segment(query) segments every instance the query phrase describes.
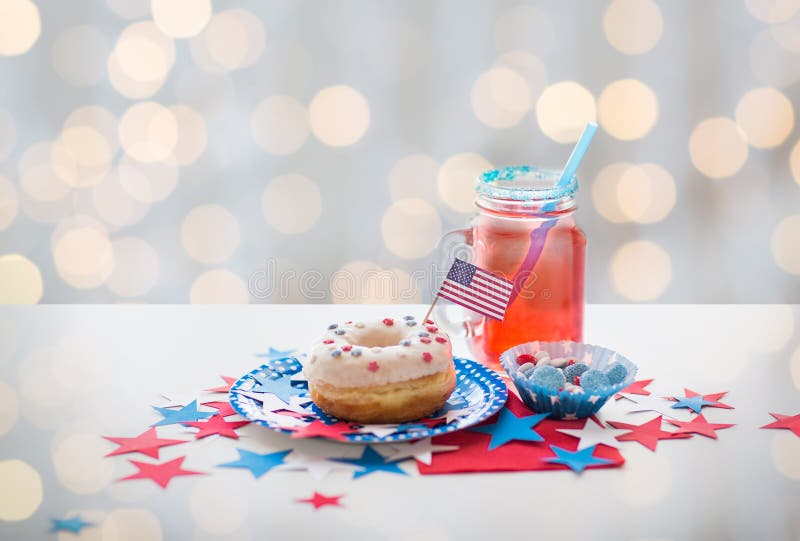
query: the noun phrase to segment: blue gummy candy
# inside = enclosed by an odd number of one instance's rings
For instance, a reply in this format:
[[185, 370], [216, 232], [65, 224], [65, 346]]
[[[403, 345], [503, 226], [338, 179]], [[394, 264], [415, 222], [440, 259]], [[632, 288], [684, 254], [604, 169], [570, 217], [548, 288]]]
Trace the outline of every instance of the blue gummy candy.
[[345, 334], [345, 330], [343, 329], [339, 329], [333, 332], [338, 335], [342, 335]]
[[331, 351], [331, 356], [334, 357], [339, 357], [342, 353], [342, 351], [338, 349]]
[[624, 381], [628, 374], [628, 372], [625, 366], [619, 363], [615, 363], [606, 373], [606, 374], [611, 384], [615, 385]]
[[529, 381], [533, 384], [555, 392], [564, 387], [565, 383], [565, 378], [563, 372], [559, 369], [549, 365], [545, 365], [536, 368], [529, 376]]
[[609, 378], [606, 374], [598, 370], [593, 369], [589, 369], [581, 376], [580, 383], [583, 388], [588, 391], [594, 391], [611, 385]]
[[580, 376], [589, 369], [588, 365], [581, 363], [575, 363], [577, 364], [570, 365], [564, 368], [564, 374], [567, 382], [573, 383], [576, 376]]
[[414, 316], [408, 315], [404, 316], [403, 315], [403, 319], [408, 321], [409, 320], [413, 320], [414, 318]]
[[336, 329], [338, 326], [339, 325], [335, 323], [328, 325], [328, 329], [331, 330]]
[[408, 321], [406, 321], [406, 325], [411, 326], [415, 326], [417, 324], [416, 321], [410, 320]]
[[351, 351], [351, 355], [355, 357], [359, 357], [362, 353], [363, 352], [359, 349], [354, 349]]
[[411, 345], [411, 341], [407, 339], [405, 339], [401, 341], [400, 344], [404, 346], [409, 346]]

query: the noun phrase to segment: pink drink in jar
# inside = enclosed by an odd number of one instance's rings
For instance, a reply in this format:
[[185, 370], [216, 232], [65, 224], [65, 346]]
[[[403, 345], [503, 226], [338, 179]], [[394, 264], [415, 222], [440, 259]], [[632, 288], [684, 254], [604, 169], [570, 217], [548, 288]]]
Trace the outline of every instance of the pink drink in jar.
[[496, 364], [501, 353], [513, 346], [530, 341], [582, 340], [586, 237], [574, 220], [577, 179], [573, 177], [566, 186], [556, 186], [561, 171], [520, 166], [488, 171], [479, 177], [476, 188], [478, 212], [468, 229], [447, 233], [440, 244], [440, 264], [445, 269], [455, 255], [470, 260], [463, 252], [471, 253], [471, 263], [514, 282], [514, 291], [502, 322], [463, 309], [463, 320], [454, 322], [441, 307], [438, 313], [438, 321], [465, 329], [471, 350], [478, 359], [487, 364]]

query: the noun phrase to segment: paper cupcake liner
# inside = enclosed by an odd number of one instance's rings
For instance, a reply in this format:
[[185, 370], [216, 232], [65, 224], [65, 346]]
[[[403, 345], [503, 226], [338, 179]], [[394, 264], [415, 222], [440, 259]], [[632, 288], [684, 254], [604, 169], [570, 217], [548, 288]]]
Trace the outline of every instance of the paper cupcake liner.
[[[549, 413], [553, 419], [576, 419], [585, 418], [597, 413], [609, 397], [633, 383], [637, 370], [636, 365], [622, 355], [612, 350], [599, 346], [568, 341], [550, 342], [535, 341], [516, 346], [504, 352], [500, 358], [501, 364], [514, 383], [524, 403], [532, 410], [539, 413]], [[532, 383], [520, 372], [516, 358], [522, 354], [533, 354], [545, 350], [551, 358], [566, 357], [586, 364], [592, 368], [606, 372], [613, 364], [622, 364], [627, 370], [627, 376], [621, 383], [597, 389], [592, 392], [574, 393], [567, 391], [556, 392]]]

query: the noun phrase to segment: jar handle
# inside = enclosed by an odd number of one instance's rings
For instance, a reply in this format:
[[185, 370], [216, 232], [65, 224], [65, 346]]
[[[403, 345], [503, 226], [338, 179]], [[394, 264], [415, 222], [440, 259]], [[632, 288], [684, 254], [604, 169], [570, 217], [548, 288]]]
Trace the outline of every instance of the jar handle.
[[[472, 226], [464, 229], [454, 230], [447, 233], [440, 239], [435, 252], [436, 259], [434, 287], [438, 287], [443, 280], [456, 258], [468, 262], [472, 262], [474, 258], [473, 241], [473, 231]], [[475, 314], [468, 310], [452, 303], [445, 304], [439, 298], [434, 310], [434, 318], [438, 326], [442, 327], [450, 334], [457, 336], [470, 336], [475, 322]]]

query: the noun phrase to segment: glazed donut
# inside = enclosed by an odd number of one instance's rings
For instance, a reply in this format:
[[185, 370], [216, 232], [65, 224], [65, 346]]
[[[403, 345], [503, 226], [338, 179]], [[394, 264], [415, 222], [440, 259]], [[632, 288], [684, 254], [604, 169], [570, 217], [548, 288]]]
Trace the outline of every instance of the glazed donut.
[[381, 320], [329, 324], [327, 331], [311, 348], [304, 370], [313, 402], [329, 415], [345, 420], [363, 423], [401, 423], [430, 415], [443, 406], [455, 387], [456, 380], [449, 337], [429, 319], [421, 326], [410, 315], [401, 319], [385, 318]]

